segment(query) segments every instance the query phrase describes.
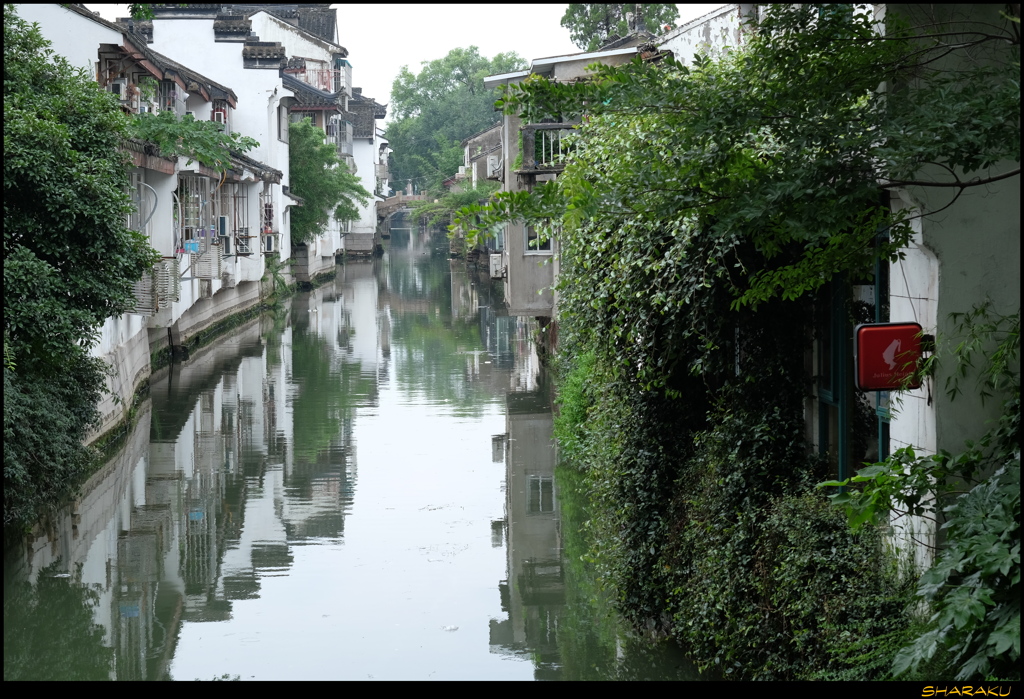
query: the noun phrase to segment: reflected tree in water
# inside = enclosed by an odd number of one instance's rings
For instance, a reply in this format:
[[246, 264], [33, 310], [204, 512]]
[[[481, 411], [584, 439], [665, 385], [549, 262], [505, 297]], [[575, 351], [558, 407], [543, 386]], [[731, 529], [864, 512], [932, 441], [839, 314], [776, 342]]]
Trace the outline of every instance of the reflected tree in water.
[[393, 326], [392, 335], [392, 349], [398, 358], [396, 377], [401, 390], [406, 393], [423, 393], [432, 401], [450, 403], [458, 416], [480, 417], [484, 405], [493, 400], [493, 390], [472, 380], [467, 368], [474, 358], [468, 353], [484, 351], [477, 320], [452, 318], [452, 279], [450, 269], [433, 261], [425, 260], [412, 265], [392, 264], [388, 271], [388, 298]]
[[61, 561], [56, 561], [39, 572], [38, 581], [34, 584], [27, 581], [5, 582], [4, 617], [4, 680], [106, 680], [111, 678], [114, 650], [104, 645], [105, 628], [94, 621], [93, 612], [99, 601], [99, 592], [81, 583], [81, 565], [69, 577], [55, 577], [63, 574]]

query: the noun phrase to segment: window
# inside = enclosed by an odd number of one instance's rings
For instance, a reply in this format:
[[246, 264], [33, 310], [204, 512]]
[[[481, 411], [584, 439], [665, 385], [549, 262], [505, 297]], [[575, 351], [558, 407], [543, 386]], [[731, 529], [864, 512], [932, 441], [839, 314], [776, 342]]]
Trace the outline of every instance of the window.
[[288, 137], [289, 117], [287, 107], [281, 105], [278, 109], [278, 137], [280, 141], [288, 143], [289, 139]]
[[[887, 458], [889, 445], [889, 392], [857, 391], [853, 382], [852, 329], [855, 323], [889, 321], [888, 301], [889, 293], [888, 263], [883, 260], [876, 263], [873, 279], [863, 279], [852, 285], [847, 278], [837, 277], [822, 288], [817, 316], [818, 444], [820, 453], [827, 456], [832, 466], [831, 475], [843, 481], [866, 463]], [[877, 235], [876, 246], [888, 235], [886, 230]]]
[[526, 253], [542, 253], [551, 251], [551, 236], [542, 240], [539, 232], [532, 226], [526, 226]]
[[126, 221], [128, 227], [133, 230], [141, 232], [148, 236], [152, 233], [150, 224], [156, 204], [154, 197], [150, 194], [152, 190], [144, 182], [144, 177], [141, 171], [137, 170], [129, 173], [129, 192], [132, 202], [132, 209]]
[[529, 476], [528, 485], [528, 514], [554, 512], [554, 485], [553, 478], [545, 476]]
[[211, 115], [211, 121], [222, 125], [223, 130], [230, 132], [230, 115], [229, 106], [226, 100], [214, 100]]
[[180, 209], [181, 240], [184, 241], [184, 252], [198, 254], [205, 252], [209, 238], [208, 234], [214, 229], [213, 208], [210, 204], [211, 195], [210, 180], [204, 176], [181, 175], [179, 179], [177, 197]]

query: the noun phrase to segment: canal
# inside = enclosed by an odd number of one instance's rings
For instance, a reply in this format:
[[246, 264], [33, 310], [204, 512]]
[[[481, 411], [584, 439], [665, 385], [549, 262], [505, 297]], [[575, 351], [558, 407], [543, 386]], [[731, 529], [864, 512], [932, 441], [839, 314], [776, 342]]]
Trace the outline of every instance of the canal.
[[549, 390], [533, 341], [535, 321], [504, 315], [489, 280], [448, 259], [446, 239], [396, 226], [383, 258], [338, 265], [336, 279], [233, 331], [154, 380], [130, 436], [89, 481], [73, 508], [41, 524], [25, 542], [7, 547], [4, 569], [4, 679], [693, 679], [696, 675], [675, 647], [650, 645], [621, 631], [585, 557], [586, 500], [571, 474], [556, 473]]

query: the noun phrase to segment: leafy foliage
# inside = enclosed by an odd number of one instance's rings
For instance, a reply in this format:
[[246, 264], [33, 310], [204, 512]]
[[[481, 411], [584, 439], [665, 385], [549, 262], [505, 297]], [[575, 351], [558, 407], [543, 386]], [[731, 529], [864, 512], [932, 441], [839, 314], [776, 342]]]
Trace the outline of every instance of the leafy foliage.
[[158, 259], [145, 237], [125, 225], [130, 205], [125, 157], [119, 147], [132, 132], [130, 120], [90, 77], [53, 54], [37, 29], [20, 19], [11, 5], [5, 5], [4, 80], [4, 309], [5, 375], [4, 422], [5, 524], [27, 521], [37, 508], [71, 494], [91, 455], [81, 444], [93, 419], [104, 376], [100, 365], [87, 354], [104, 319], [124, 313], [134, 304], [133, 284]]
[[477, 46], [453, 49], [443, 58], [424, 63], [419, 73], [415, 74], [405, 65], [392, 85], [391, 102], [393, 120], [388, 126], [386, 135], [393, 150], [391, 168], [393, 182], [399, 187], [411, 179], [419, 191], [441, 191], [441, 181], [456, 172], [464, 157], [460, 141], [498, 122], [499, 115], [494, 112], [494, 94], [483, 87], [483, 78], [488, 75], [510, 72], [524, 67], [524, 60], [514, 53], [499, 54], [490, 60], [480, 55]]
[[[931, 603], [934, 610], [930, 623], [933, 628], [920, 636], [896, 657], [893, 671], [898, 675], [931, 658], [941, 646], [949, 649], [958, 680], [992, 677], [1020, 680], [1020, 464], [1018, 456], [986, 481], [971, 489], [947, 510], [949, 518], [945, 526], [949, 544], [933, 567], [921, 577], [918, 595]], [[1016, 415], [1019, 422], [1019, 395]]]
[[135, 135], [139, 138], [157, 144], [163, 155], [179, 155], [187, 157], [189, 164], [194, 160], [206, 166], [223, 172], [229, 165], [231, 151], [245, 152], [260, 145], [257, 141], [234, 132], [225, 132], [221, 124], [211, 121], [195, 120], [190, 114], [180, 118], [172, 112], [164, 110], [157, 114], [149, 113], [136, 115], [133, 123]]
[[596, 50], [613, 36], [624, 37], [633, 31], [640, 28], [640, 20], [646, 30], [658, 34], [663, 26], [674, 23], [680, 17], [676, 4], [611, 4], [569, 4], [560, 25], [570, 30], [570, 37], [574, 44], [583, 50], [592, 51]]
[[289, 165], [292, 191], [304, 200], [303, 206], [292, 209], [292, 238], [297, 244], [311, 241], [323, 231], [332, 215], [338, 220], [358, 220], [361, 214], [355, 202], [365, 206], [371, 195], [362, 186], [358, 177], [351, 173], [331, 145], [325, 143], [323, 133], [307, 118], [301, 122], [290, 125]]
[[[558, 180], [523, 191], [498, 193], [488, 206], [468, 206], [456, 216], [455, 226], [480, 232], [517, 219], [549, 232], [560, 225], [560, 350], [569, 369], [560, 434], [600, 503], [597, 536], [624, 615], [636, 628], [675, 635], [702, 667], [718, 666], [725, 675], [752, 678], [887, 677], [896, 651], [911, 637], [910, 590], [887, 560], [878, 528], [853, 529], [813, 486], [828, 470], [804, 441], [804, 403], [808, 385], [803, 359], [822, 285], [869, 276], [877, 258], [896, 260], [912, 232], [908, 213], [891, 213], [886, 194], [894, 187], [926, 187], [950, 194], [922, 214], [946, 207], [963, 190], [1013, 176], [1005, 161], [1019, 162], [1019, 79], [1012, 55], [1013, 30], [993, 30], [951, 43], [942, 29], [900, 27], [894, 17], [880, 37], [872, 17], [814, 5], [771, 6], [743, 48], [685, 66], [670, 60], [592, 67], [593, 80], [558, 84], [536, 76], [509, 87], [498, 106], [531, 122], [579, 117], [571, 158]], [[880, 228], [889, 229], [888, 244], [872, 245]]]
[[[706, 274], [731, 286], [736, 305], [757, 305], [772, 296], [796, 298], [821, 286], [836, 272], [869, 272], [874, 254], [865, 251], [881, 224], [890, 227], [890, 242], [873, 253], [892, 260], [911, 234], [906, 214], [894, 215], [879, 205], [881, 191], [912, 183], [950, 192], [951, 199], [966, 188], [1004, 179], [1020, 170], [989, 171], [1002, 160], [1020, 161], [1018, 67], [1008, 60], [973, 61], [961, 70], [934, 70], [931, 63], [938, 55], [967, 48], [935, 40], [923, 47], [910, 30], [895, 27], [889, 36], [879, 37], [872, 17], [820, 11], [816, 6], [774, 6], [747, 44], [715, 61], [698, 58], [689, 68], [667, 59], [658, 63], [633, 62], [623, 67], [593, 66], [594, 80], [580, 83], [556, 83], [537, 77], [509, 86], [499, 103], [508, 113], [524, 112], [532, 122], [544, 116], [587, 116], [578, 133], [576, 154], [559, 180], [537, 187], [532, 194], [502, 193], [483, 219], [485, 227], [514, 217], [534, 223], [553, 218], [569, 231], [612, 217], [633, 221], [664, 222], [679, 241], [698, 235], [748, 242], [761, 260], [715, 257]], [[970, 51], [998, 57], [1013, 32], [970, 41]], [[878, 90], [879, 84], [906, 86], [914, 82], [913, 93], [896, 98]], [[667, 274], [687, 247], [682, 243], [664, 259]], [[944, 138], [932, 138], [935, 123], [943, 123]], [[927, 82], [915, 82], [926, 71]]]
[[484, 180], [479, 182], [476, 188], [459, 191], [448, 190], [435, 201], [412, 201], [410, 205], [416, 216], [427, 219], [428, 225], [434, 226], [442, 223], [446, 224], [450, 223], [455, 213], [465, 207], [487, 200], [498, 188], [498, 183]]
[[[890, 516], [923, 516], [935, 520], [945, 512], [946, 545], [934, 565], [921, 576], [917, 593], [933, 610], [927, 629], [906, 646], [895, 659], [894, 671], [898, 676], [932, 659], [939, 650], [945, 649], [960, 681], [990, 676], [1019, 680], [1020, 634], [1020, 390], [1019, 377], [1020, 315], [996, 317], [986, 305], [959, 316], [957, 331], [963, 338], [953, 351], [956, 367], [946, 388], [951, 398], [959, 395], [979, 352], [990, 358], [978, 371], [981, 395], [1003, 395], [1003, 411], [998, 423], [977, 442], [969, 442], [959, 455], [943, 451], [931, 456], [917, 456], [911, 448], [900, 449], [884, 462], [868, 466], [846, 482], [829, 481], [820, 485], [844, 485], [855, 489], [830, 496], [835, 504], [843, 505], [854, 528]], [[994, 349], [988, 342], [997, 339]]]

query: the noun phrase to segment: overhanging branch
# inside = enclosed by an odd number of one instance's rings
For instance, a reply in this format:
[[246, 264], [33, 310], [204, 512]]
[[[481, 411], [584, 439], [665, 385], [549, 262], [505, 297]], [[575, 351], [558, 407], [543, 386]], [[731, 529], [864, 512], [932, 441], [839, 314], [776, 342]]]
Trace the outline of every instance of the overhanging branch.
[[1005, 173], [984, 179], [976, 178], [970, 180], [964, 181], [958, 179], [954, 182], [936, 182], [909, 180], [891, 181], [880, 186], [883, 188], [893, 188], [911, 186], [932, 187], [953, 188], [964, 189], [969, 187], [985, 185], [1015, 176], [1020, 174], [1022, 169], [1018, 168]]

